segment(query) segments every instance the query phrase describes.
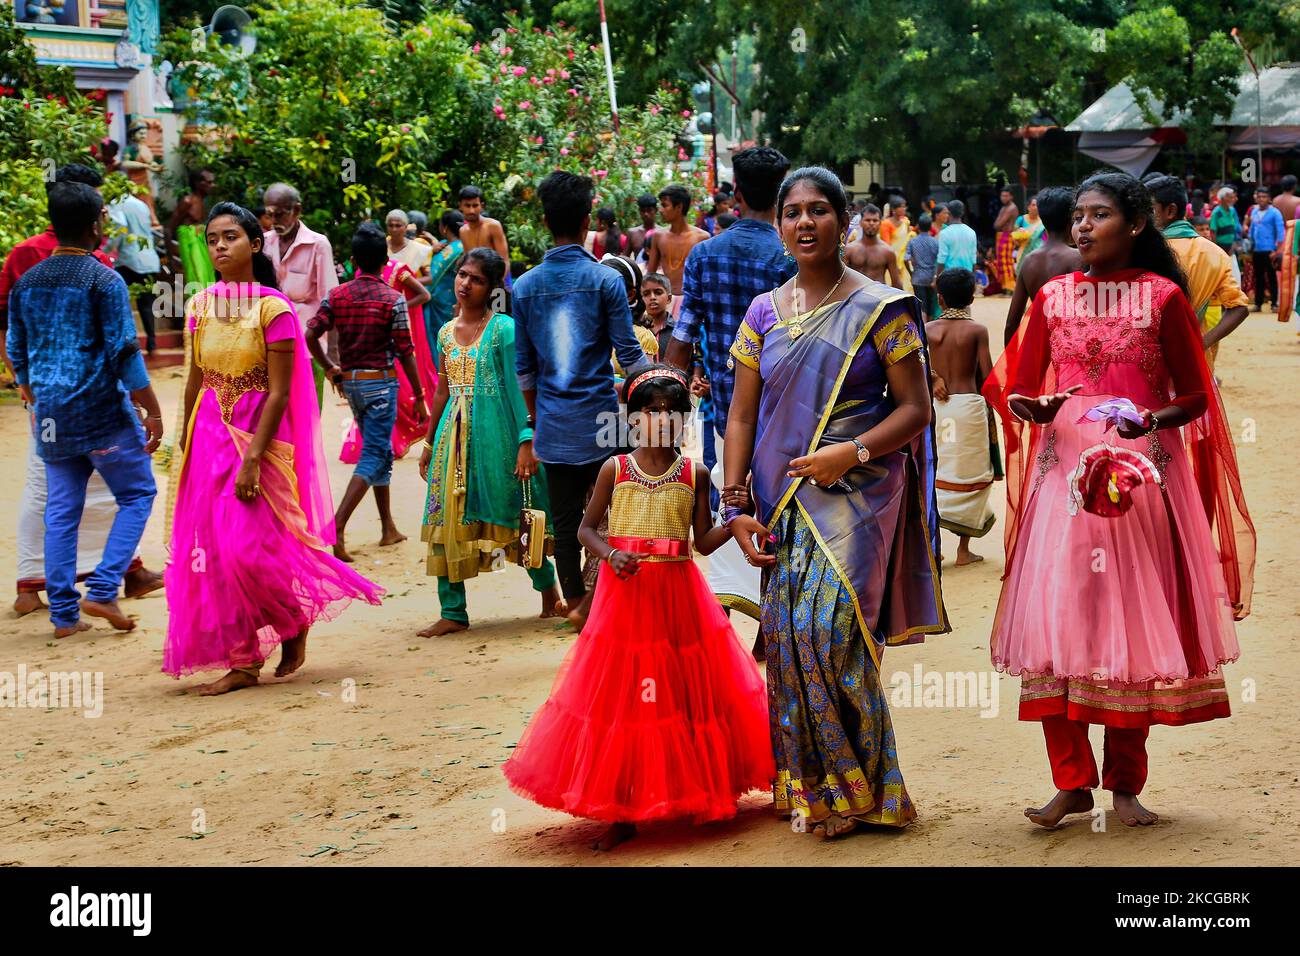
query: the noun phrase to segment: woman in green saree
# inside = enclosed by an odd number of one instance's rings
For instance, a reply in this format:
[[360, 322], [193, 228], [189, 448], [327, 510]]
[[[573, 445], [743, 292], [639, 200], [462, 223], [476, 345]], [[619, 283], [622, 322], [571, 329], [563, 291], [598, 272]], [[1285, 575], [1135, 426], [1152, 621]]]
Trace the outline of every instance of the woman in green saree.
[[777, 811], [790, 816], [794, 830], [836, 838], [864, 822], [901, 828], [917, 815], [903, 783], [880, 666], [885, 647], [922, 641], [924, 634], [949, 630], [939, 587], [938, 525], [934, 483], [935, 453], [924, 326], [916, 298], [845, 268], [842, 245], [848, 224], [847, 199], [835, 174], [813, 166], [790, 173], [777, 195], [777, 228], [799, 268], [796, 277], [752, 302], [732, 348], [735, 382], [725, 443], [723, 517], [751, 564], [764, 568], [760, 618], [766, 644], [769, 720], [777, 773], [774, 794]]
[[[505, 261], [493, 249], [477, 248], [465, 255], [454, 271], [459, 315], [440, 329], [438, 345], [443, 369], [432, 404], [430, 428], [418, 468], [428, 486], [421, 537], [428, 543], [426, 574], [437, 576], [441, 617], [419, 635], [440, 636], [469, 628], [465, 581], [483, 571], [499, 570], [516, 559], [520, 548], [519, 515], [528, 489], [527, 506], [549, 512], [545, 478], [532, 449], [532, 427], [515, 374], [514, 319], [491, 310], [489, 302], [504, 280]], [[528, 570], [534, 589], [542, 594], [542, 618], [566, 613], [551, 560], [544, 558], [540, 567]]]

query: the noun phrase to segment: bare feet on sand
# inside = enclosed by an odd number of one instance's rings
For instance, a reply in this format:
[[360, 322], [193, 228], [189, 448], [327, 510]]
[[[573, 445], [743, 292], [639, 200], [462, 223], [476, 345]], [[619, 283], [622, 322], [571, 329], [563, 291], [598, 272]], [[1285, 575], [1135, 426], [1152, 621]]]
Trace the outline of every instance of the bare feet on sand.
[[1093, 809], [1094, 803], [1091, 791], [1085, 790], [1060, 790], [1050, 802], [1041, 808], [1025, 808], [1024, 815], [1038, 825], [1049, 828], [1057, 826], [1066, 815], [1087, 812]]
[[258, 683], [258, 678], [245, 672], [232, 670], [217, 681], [197, 686], [196, 691], [201, 696], [212, 696], [219, 695], [247, 687], [254, 686]]
[[125, 599], [136, 599], [164, 587], [164, 578], [161, 574], [142, 567], [126, 574], [123, 581]]
[[116, 601], [108, 602], [99, 602], [84, 598], [80, 603], [81, 613], [107, 620], [116, 629], [122, 631], [129, 631], [135, 628], [137, 622], [120, 611]]
[[417, 635], [423, 637], [435, 637], [466, 630], [468, 629], [468, 624], [448, 620], [444, 618], [441, 618], [432, 625], [417, 632]]
[[543, 619], [552, 618], [566, 615], [568, 611], [567, 605], [560, 594], [558, 587], [554, 586], [541, 594], [541, 613], [539, 617]]
[[275, 671], [275, 677], [284, 677], [290, 675], [301, 667], [305, 660], [306, 631], [297, 636], [286, 640], [281, 643], [281, 659]]
[[39, 592], [26, 591], [18, 593], [12, 608], [19, 617], [46, 607], [45, 603], [41, 600]]
[[631, 839], [637, 834], [635, 825], [623, 823], [614, 823], [595, 841], [591, 845], [592, 849], [600, 851], [609, 851], [618, 845]]
[[814, 828], [814, 833], [821, 839], [836, 839], [844, 836], [856, 829], [858, 825], [857, 819], [843, 817], [837, 814], [832, 814]]
[[958, 567], [980, 562], [984, 560], [984, 556], [970, 552], [969, 545], [969, 539], [961, 537], [954, 564]]
[[1146, 809], [1138, 800], [1136, 794], [1117, 792], [1113, 793], [1113, 806], [1116, 813], [1124, 824], [1129, 827], [1154, 825], [1159, 819], [1157, 814]]
[[353, 563], [355, 559], [350, 554], [346, 549], [343, 535], [341, 531], [336, 531], [336, 541], [332, 548], [334, 557], [338, 560], [347, 563]]
[[407, 540], [407, 536], [400, 533], [395, 526], [391, 526], [383, 529], [380, 541], [380, 546], [389, 546], [397, 544]]
[[91, 630], [91, 626], [88, 622], [80, 621], [73, 625], [55, 628], [54, 635], [56, 639], [64, 638], [80, 632]]

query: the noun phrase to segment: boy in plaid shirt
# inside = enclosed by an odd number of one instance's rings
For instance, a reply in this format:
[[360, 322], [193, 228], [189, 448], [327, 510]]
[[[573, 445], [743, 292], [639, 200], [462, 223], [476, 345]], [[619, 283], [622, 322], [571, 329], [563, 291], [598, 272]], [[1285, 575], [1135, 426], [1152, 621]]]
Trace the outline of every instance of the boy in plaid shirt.
[[[388, 258], [386, 235], [375, 223], [362, 223], [351, 240], [355, 278], [330, 290], [306, 328], [307, 345], [312, 355], [336, 390], [348, 401], [364, 443], [354, 473], [336, 511], [336, 541], [333, 551], [338, 560], [352, 562], [344, 541], [346, 523], [368, 489], [373, 488], [381, 523], [381, 545], [393, 545], [405, 540], [392, 521], [389, 486], [393, 459], [391, 436], [397, 417], [398, 383], [393, 359], [399, 359], [412, 386], [421, 424], [427, 424], [428, 412], [420, 386], [405, 297], [378, 277]], [[328, 359], [319, 339], [331, 330], [337, 331], [340, 363], [336, 366]]]

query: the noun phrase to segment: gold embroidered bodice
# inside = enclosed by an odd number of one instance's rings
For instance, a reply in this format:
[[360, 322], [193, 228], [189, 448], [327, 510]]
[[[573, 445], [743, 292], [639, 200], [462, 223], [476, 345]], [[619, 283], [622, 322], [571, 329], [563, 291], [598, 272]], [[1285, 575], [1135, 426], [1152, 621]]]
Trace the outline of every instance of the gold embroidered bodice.
[[[610, 502], [608, 532], [611, 537], [658, 538], [684, 541], [690, 538], [695, 498], [692, 466], [688, 459], [680, 457], [660, 476], [648, 475], [637, 466], [631, 455], [618, 457], [619, 466]], [[689, 560], [689, 557], [678, 558], [644, 555], [641, 560]]]
[[485, 346], [493, 345], [498, 334], [495, 314], [488, 321], [478, 339], [471, 346], [464, 346], [458, 343], [453, 332], [454, 321], [445, 323], [439, 332], [439, 346], [443, 359], [443, 373], [446, 377], [450, 396], [472, 394], [477, 384], [480, 391], [494, 392], [498, 384], [491, 362], [480, 365], [479, 360]]
[[192, 298], [189, 308], [195, 319], [195, 328], [192, 341], [194, 363], [202, 370], [203, 386], [216, 394], [223, 421], [229, 424], [236, 402], [248, 391], [268, 392], [269, 388], [265, 331], [270, 322], [289, 308], [280, 300], [269, 296], [256, 299], [247, 305], [202, 293]]

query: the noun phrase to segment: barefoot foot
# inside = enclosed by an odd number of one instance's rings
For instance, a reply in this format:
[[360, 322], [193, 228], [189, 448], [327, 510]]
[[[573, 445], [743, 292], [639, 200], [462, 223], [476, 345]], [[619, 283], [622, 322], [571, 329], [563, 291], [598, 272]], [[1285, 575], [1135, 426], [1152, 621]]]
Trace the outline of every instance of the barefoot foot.
[[397, 544], [407, 540], [407, 536], [403, 535], [393, 526], [383, 530], [381, 538], [379, 542], [381, 546], [389, 546]]
[[347, 563], [353, 563], [355, 559], [347, 551], [342, 533], [336, 532], [336, 540], [332, 549], [334, 557], [338, 560]]
[[306, 631], [297, 636], [286, 640], [281, 643], [281, 659], [275, 671], [275, 677], [284, 677], [290, 675], [301, 667], [305, 660]]
[[1025, 808], [1024, 815], [1038, 825], [1048, 828], [1056, 827], [1067, 814], [1089, 812], [1095, 804], [1090, 790], [1060, 790], [1049, 803], [1040, 808]]
[[967, 552], [963, 554], [959, 553], [956, 557], [954, 565], [960, 567], [980, 562], [984, 560], [984, 556], [971, 552]]
[[543, 619], [559, 617], [567, 614], [568, 608], [557, 587], [552, 587], [541, 594], [541, 613], [539, 617]]
[[121, 612], [116, 601], [106, 602], [99, 602], [84, 598], [80, 603], [82, 613], [107, 620], [116, 630], [129, 631], [135, 628], [137, 622]]
[[18, 592], [12, 609], [20, 616], [39, 610], [47, 606], [41, 599], [39, 592], [30, 591]]
[[837, 814], [832, 814], [814, 828], [814, 834], [823, 839], [836, 839], [846, 835], [857, 828], [859, 822], [855, 819], [843, 817]]
[[129, 572], [124, 578], [124, 596], [128, 599], [136, 599], [164, 587], [164, 579], [161, 573], [142, 568]]
[[436, 623], [416, 633], [420, 637], [436, 637], [467, 630], [469, 626], [468, 624], [449, 620], [441, 617]]
[[245, 672], [232, 670], [227, 675], [214, 682], [200, 685], [195, 689], [200, 696], [213, 696], [223, 694], [246, 687], [255, 686], [258, 682], [258, 678]]
[[592, 849], [600, 851], [609, 851], [618, 845], [631, 839], [636, 835], [636, 828], [633, 824], [615, 823], [610, 826], [599, 839], [591, 844]]
[[56, 639], [64, 638], [80, 632], [91, 630], [91, 626], [88, 622], [80, 621], [73, 625], [60, 627], [56, 627], [54, 631], [54, 635]]
[[1144, 807], [1138, 800], [1136, 794], [1116, 792], [1113, 795], [1113, 806], [1116, 813], [1124, 824], [1129, 827], [1140, 826], [1151, 826], [1158, 822], [1158, 815]]

